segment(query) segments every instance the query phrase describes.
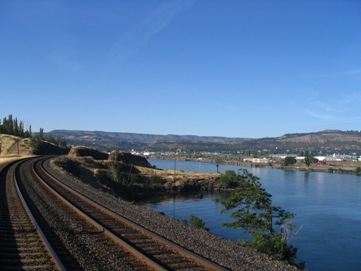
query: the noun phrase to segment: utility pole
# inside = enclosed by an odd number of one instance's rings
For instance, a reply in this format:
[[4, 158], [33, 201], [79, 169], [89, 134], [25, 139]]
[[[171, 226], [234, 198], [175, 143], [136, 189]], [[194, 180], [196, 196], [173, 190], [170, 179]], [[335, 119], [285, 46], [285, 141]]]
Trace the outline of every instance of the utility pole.
[[131, 174], [133, 166], [133, 164], [131, 164], [131, 166], [128, 176], [127, 181], [127, 185], [129, 185], [130, 181]]

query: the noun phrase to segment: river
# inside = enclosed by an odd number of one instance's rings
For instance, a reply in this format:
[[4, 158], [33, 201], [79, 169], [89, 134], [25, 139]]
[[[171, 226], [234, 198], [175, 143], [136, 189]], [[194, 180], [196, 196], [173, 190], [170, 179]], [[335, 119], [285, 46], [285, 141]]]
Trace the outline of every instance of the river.
[[[263, 187], [271, 194], [274, 204], [296, 214], [294, 220], [300, 229], [296, 236], [290, 241], [298, 250], [298, 257], [300, 261], [305, 261], [307, 270], [335, 270], [361, 271], [361, 177], [357, 175], [324, 173], [320, 172], [286, 171], [275, 169], [242, 167], [260, 178]], [[221, 214], [222, 206], [213, 201], [218, 197], [227, 197], [227, 194], [207, 193], [200, 199], [193, 196], [183, 197], [169, 197], [155, 198], [141, 205], [160, 211], [171, 217], [181, 220], [193, 215], [201, 218], [212, 233], [235, 241], [240, 238], [247, 238], [240, 229], [235, 230], [226, 228], [221, 225], [222, 222], [231, 221], [228, 214]], [[217, 172], [216, 164], [186, 161], [155, 160], [149, 159], [150, 164], [163, 169], [172, 169], [194, 172], [213, 173]], [[240, 166], [224, 165], [220, 164], [218, 168], [219, 172], [224, 172], [228, 170], [238, 170]]]

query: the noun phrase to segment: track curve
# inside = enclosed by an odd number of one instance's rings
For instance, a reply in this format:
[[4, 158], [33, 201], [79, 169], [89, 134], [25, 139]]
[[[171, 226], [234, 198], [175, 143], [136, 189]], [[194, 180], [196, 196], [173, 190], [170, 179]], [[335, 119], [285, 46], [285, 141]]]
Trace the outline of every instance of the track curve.
[[[118, 238], [121, 243], [120, 245], [124, 247], [124, 242], [129, 252], [133, 253], [152, 267], [158, 270], [228, 270], [221, 266], [195, 254], [164, 238], [117, 214], [102, 206], [78, 192], [75, 191], [57, 179], [44, 169], [43, 164], [43, 160], [36, 162], [33, 172], [34, 178], [41, 178], [51, 187], [72, 204], [74, 209], [75, 208], [85, 213], [84, 217], [88, 220], [93, 220], [93, 223], [98, 229], [102, 229], [107, 236], [118, 242]], [[94, 223], [99, 223], [97, 226]]]
[[[1, 170], [0, 182], [2, 197], [0, 213], [1, 217], [0, 232], [0, 262], [1, 270], [15, 270], [10, 267], [16, 265], [18, 269], [33, 270], [200, 270], [228, 270], [150, 231], [112, 211], [81, 194], [81, 191], [75, 191], [53, 176], [47, 171], [43, 164], [50, 157], [37, 157], [10, 164]], [[34, 233], [38, 227], [44, 233], [37, 233], [41, 240], [41, 235], [46, 236], [46, 241], [37, 241], [46, 253], [25, 254], [34, 244], [26, 244], [24, 249], [19, 246], [23, 243], [14, 237], [18, 234], [28, 233], [27, 241], [35, 239], [30, 233]], [[22, 222], [16, 222], [16, 218], [10, 218], [10, 214], [21, 208], [14, 202], [21, 202], [22, 197], [29, 207], [23, 207], [33, 213], [27, 217], [32, 217], [38, 222], [31, 222], [32, 227]], [[15, 246], [12, 250], [3, 249], [7, 244], [7, 240]], [[23, 196], [15, 196], [16, 189], [22, 192]], [[15, 224], [22, 225], [23, 228], [13, 228]], [[8, 199], [19, 197], [16, 201]], [[9, 253], [13, 254], [9, 260]], [[36, 260], [37, 254], [40, 260]], [[49, 248], [45, 248], [48, 243]]]
[[1, 270], [66, 270], [56, 254], [37, 223], [29, 209], [18, 186], [15, 175], [15, 170], [23, 161], [9, 163], [1, 168], [0, 179], [0, 262]]

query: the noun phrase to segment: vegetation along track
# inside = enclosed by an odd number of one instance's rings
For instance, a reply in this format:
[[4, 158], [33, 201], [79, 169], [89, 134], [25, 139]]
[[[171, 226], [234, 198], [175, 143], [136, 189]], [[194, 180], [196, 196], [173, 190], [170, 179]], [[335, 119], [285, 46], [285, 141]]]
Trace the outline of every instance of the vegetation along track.
[[[43, 166], [44, 159], [33, 159], [23, 164], [23, 169], [19, 171], [19, 178], [28, 194], [38, 209], [39, 217], [47, 221], [47, 225], [52, 224], [51, 228], [64, 248], [64, 255], [68, 254], [73, 260], [63, 264], [69, 269], [103, 270], [222, 270], [226, 269], [183, 248], [149, 231], [100, 205], [67, 186], [49, 174]], [[27, 172], [31, 172], [31, 177], [27, 176]]]

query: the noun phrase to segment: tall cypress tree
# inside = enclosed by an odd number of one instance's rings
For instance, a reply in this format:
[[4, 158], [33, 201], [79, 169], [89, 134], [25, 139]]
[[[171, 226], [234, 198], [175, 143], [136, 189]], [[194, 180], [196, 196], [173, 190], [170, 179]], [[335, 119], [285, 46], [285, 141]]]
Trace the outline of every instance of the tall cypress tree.
[[305, 159], [304, 157], [305, 163], [307, 166], [308, 168], [313, 162], [314, 158], [312, 154], [313, 153], [307, 150], [305, 153]]
[[16, 117], [13, 121], [13, 135], [18, 136], [19, 136], [19, 132], [18, 121]]
[[13, 127], [13, 121], [11, 113], [8, 117], [7, 124], [7, 134], [13, 135], [14, 130]]
[[19, 121], [10, 114], [8, 117], [4, 117], [2, 121], [0, 121], [0, 133], [18, 136], [23, 137], [32, 137], [32, 136], [31, 125], [29, 129], [25, 131], [24, 127], [24, 123], [23, 121]]

